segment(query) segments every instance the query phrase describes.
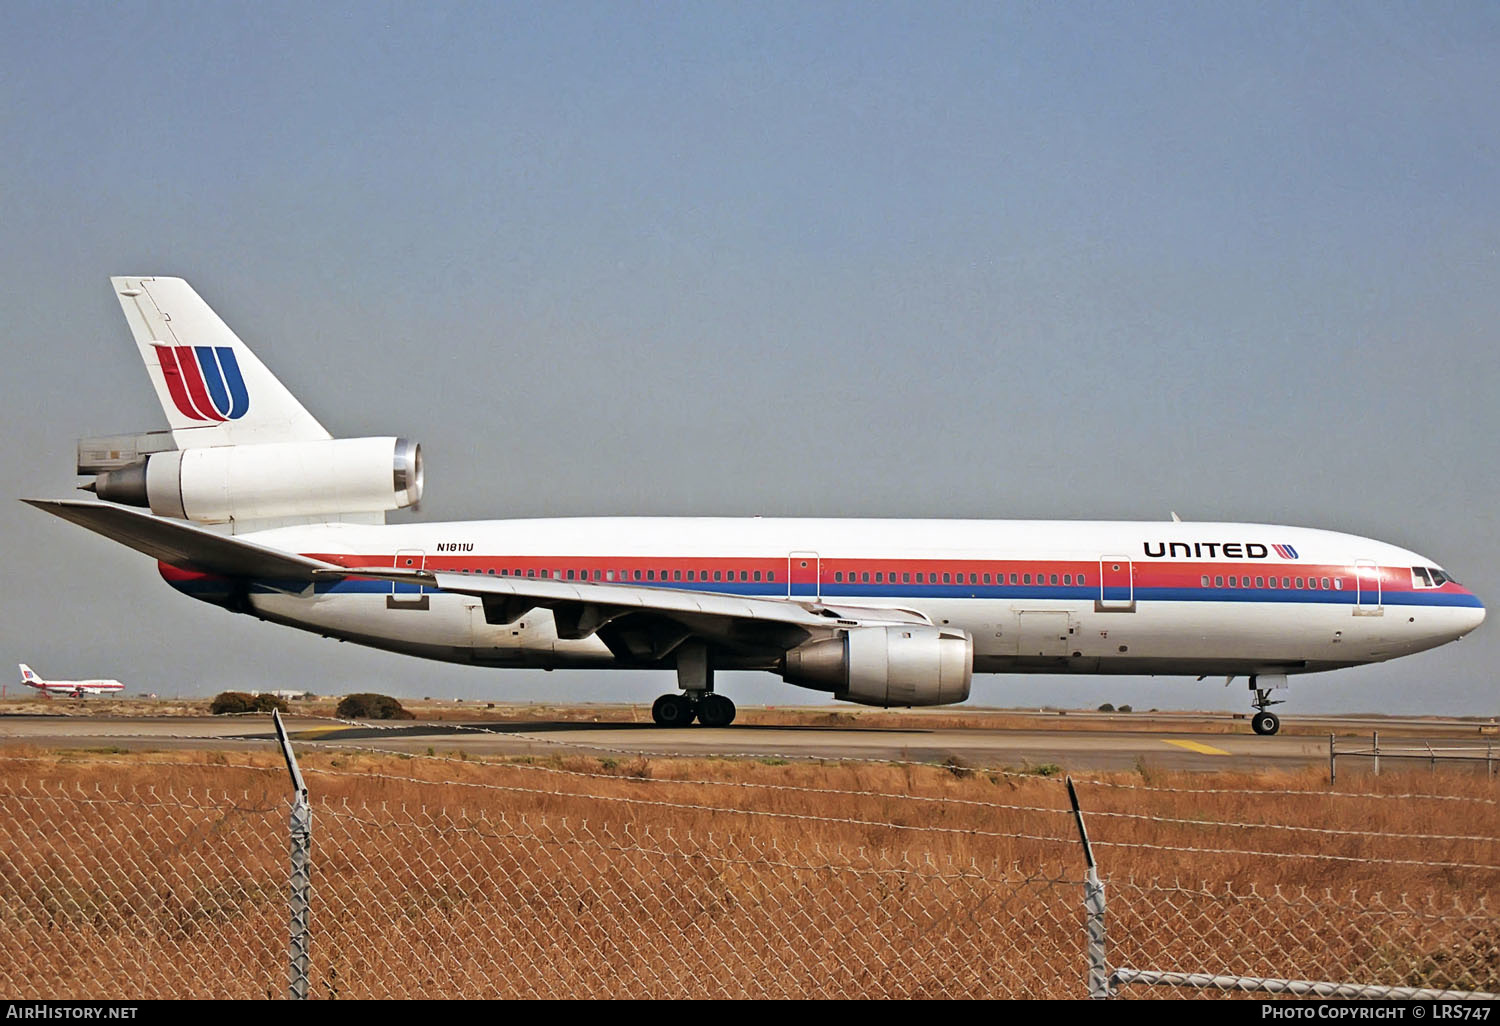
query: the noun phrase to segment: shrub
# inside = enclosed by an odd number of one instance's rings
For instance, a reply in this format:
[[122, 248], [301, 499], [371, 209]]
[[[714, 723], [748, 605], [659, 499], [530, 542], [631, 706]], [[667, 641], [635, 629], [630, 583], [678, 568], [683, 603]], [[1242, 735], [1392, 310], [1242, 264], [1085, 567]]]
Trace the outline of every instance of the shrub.
[[1125, 704], [1118, 707], [1118, 711], [1122, 713], [1129, 713], [1133, 711], [1132, 705]]
[[1098, 711], [1103, 712], [1114, 712], [1115, 708], [1111, 703], [1105, 702], [1098, 707]]
[[344, 696], [336, 707], [336, 715], [342, 718], [361, 719], [416, 719], [412, 713], [404, 709], [396, 699], [386, 695], [370, 693], [358, 693]]
[[250, 712], [255, 710], [255, 700], [248, 693], [232, 691], [227, 691], [219, 694], [212, 701], [210, 707], [211, 714], [217, 715]]
[[278, 696], [267, 694], [261, 694], [253, 697], [253, 711], [262, 712], [270, 712], [274, 710], [284, 713], [290, 711], [287, 702]]

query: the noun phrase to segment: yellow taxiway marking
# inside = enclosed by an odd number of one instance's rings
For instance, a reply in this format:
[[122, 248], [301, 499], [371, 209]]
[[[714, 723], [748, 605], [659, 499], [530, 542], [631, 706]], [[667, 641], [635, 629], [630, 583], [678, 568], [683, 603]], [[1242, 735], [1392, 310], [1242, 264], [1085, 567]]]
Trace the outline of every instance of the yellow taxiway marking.
[[1194, 741], [1188, 740], [1165, 739], [1165, 743], [1178, 746], [1201, 754], [1227, 756], [1231, 753], [1224, 750]]
[[347, 725], [339, 725], [314, 728], [306, 730], [298, 731], [291, 735], [294, 739], [303, 740], [311, 740], [336, 732], [348, 729]]

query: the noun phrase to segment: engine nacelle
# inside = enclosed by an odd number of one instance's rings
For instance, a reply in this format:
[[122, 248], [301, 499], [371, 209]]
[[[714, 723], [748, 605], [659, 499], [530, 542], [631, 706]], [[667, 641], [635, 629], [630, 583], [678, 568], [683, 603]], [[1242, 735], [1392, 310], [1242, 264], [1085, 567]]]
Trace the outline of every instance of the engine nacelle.
[[973, 640], [966, 632], [921, 625], [853, 628], [834, 638], [812, 642], [787, 652], [780, 673], [788, 683], [831, 692], [838, 699], [882, 707], [940, 705], [961, 702], [969, 698], [973, 669]]
[[403, 438], [376, 437], [195, 448], [152, 453], [139, 463], [99, 474], [92, 489], [104, 500], [149, 507], [154, 514], [207, 523], [219, 523], [235, 520], [383, 512], [409, 506], [421, 500], [424, 478], [420, 445]]

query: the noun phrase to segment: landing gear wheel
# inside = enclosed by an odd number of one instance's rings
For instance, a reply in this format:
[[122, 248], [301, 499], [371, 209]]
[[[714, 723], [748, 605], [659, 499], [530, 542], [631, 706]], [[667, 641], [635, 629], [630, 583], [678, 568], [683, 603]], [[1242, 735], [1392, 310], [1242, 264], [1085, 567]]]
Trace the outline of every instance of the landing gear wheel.
[[1256, 714], [1251, 720], [1252, 728], [1257, 735], [1275, 735], [1279, 730], [1279, 717], [1271, 712], [1263, 711]]
[[735, 718], [736, 710], [734, 703], [725, 696], [711, 693], [706, 695], [698, 702], [697, 713], [699, 723], [706, 727], [725, 727], [731, 724]]
[[652, 712], [654, 722], [660, 726], [681, 727], [691, 725], [697, 712], [695, 705], [686, 695], [667, 694], [659, 697], [653, 705]]

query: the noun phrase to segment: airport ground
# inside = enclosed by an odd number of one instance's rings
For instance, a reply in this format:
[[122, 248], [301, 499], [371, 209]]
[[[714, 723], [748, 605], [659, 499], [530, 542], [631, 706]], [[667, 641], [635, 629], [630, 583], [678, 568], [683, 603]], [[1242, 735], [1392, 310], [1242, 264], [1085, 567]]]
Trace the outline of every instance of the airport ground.
[[[478, 980], [498, 993], [579, 994], [577, 980], [548, 991], [562, 951], [599, 940], [651, 976], [655, 957], [711, 921], [734, 942], [716, 959], [793, 966], [811, 949], [847, 954], [843, 929], [879, 936], [899, 920], [896, 952], [865, 952], [896, 965], [911, 939], [951, 928], [989, 939], [1004, 977], [1037, 977], [1037, 993], [1076, 993], [1084, 857], [1063, 776], [1073, 777], [1111, 903], [1111, 951], [1126, 964], [1495, 990], [1495, 901], [1500, 900], [1500, 775], [1482, 757], [1500, 746], [1490, 722], [1389, 717], [1287, 718], [1287, 733], [1261, 738], [1234, 715], [954, 709], [924, 711], [746, 708], [732, 728], [656, 728], [645, 707], [412, 702], [418, 720], [355, 725], [332, 718], [332, 702], [295, 702], [287, 721], [311, 796], [322, 953], [358, 953], [382, 972], [340, 977], [368, 986], [400, 977], [413, 958], [408, 932], [471, 975], [413, 992], [474, 996]], [[250, 878], [272, 879], [285, 856], [289, 778], [265, 714], [211, 717], [202, 703], [37, 699], [0, 704], [0, 796], [46, 826], [12, 831], [9, 853], [53, 867], [89, 854], [88, 887], [123, 893], [166, 853], [164, 891], [186, 886], [196, 915]], [[43, 874], [48, 890], [22, 909], [33, 939], [22, 951], [76, 950], [102, 942], [88, 916], [70, 934], [24, 909], [48, 909], [81, 886]], [[1366, 747], [1378, 729], [1383, 750], [1464, 749], [1480, 757], [1467, 763], [1386, 758], [1379, 777], [1365, 759], [1340, 759], [1337, 784], [1328, 781], [1328, 734], [1342, 750]], [[245, 934], [239, 905], [198, 935], [171, 934], [173, 965], [205, 964], [226, 932]], [[0, 960], [0, 976], [35, 981], [70, 972], [68, 959]], [[540, 937], [534, 961], [497, 964], [489, 956], [498, 921], [510, 946]], [[278, 938], [286, 916], [278, 883], [256, 909]], [[785, 981], [784, 970], [724, 977], [726, 987]], [[497, 904], [494, 880], [515, 877], [526, 901]], [[601, 993], [621, 993], [614, 978], [578, 970]], [[812, 974], [806, 993], [833, 993], [826, 971]], [[584, 929], [546, 932], [583, 914]], [[432, 922], [405, 909], [449, 909]], [[1019, 948], [1003, 943], [1010, 929], [1027, 931]], [[262, 976], [279, 980], [276, 947]], [[470, 873], [474, 865], [510, 867], [494, 875]], [[159, 930], [138, 946], [163, 951]]]
[[[433, 700], [404, 702], [417, 719], [364, 725], [336, 721], [333, 698], [293, 702], [286, 722], [296, 741], [371, 747], [398, 753], [424, 752], [494, 756], [532, 756], [558, 753], [831, 760], [858, 759], [941, 763], [952, 759], [973, 767], [1055, 767], [1066, 772], [1109, 772], [1149, 767], [1173, 771], [1214, 772], [1327, 768], [1331, 736], [1338, 751], [1370, 750], [1377, 732], [1387, 765], [1463, 755], [1482, 771], [1500, 770], [1500, 727], [1494, 719], [1362, 716], [1287, 716], [1279, 736], [1253, 735], [1245, 715], [1201, 712], [1119, 712], [958, 708], [884, 710], [855, 707], [742, 707], [735, 725], [727, 728], [661, 728], [652, 723], [648, 706], [621, 704], [515, 704]], [[0, 702], [0, 744], [25, 744], [48, 748], [255, 751], [272, 742], [265, 716], [215, 717], [208, 714], [208, 700], [21, 698]], [[1373, 769], [1370, 759], [1353, 757], [1340, 761], [1340, 773]]]

